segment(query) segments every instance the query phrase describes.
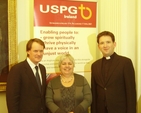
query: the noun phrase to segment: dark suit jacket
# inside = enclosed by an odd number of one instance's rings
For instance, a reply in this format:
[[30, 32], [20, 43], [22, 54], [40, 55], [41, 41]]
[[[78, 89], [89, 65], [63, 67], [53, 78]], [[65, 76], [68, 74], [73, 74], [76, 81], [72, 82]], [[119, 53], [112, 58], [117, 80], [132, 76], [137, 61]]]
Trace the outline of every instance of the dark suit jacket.
[[105, 105], [106, 103], [109, 112], [107, 113], [136, 113], [136, 98], [135, 79], [135, 74], [134, 70], [133, 65], [130, 59], [122, 56], [120, 56], [115, 53], [113, 54], [115, 54], [113, 59], [111, 68], [109, 70], [108, 77], [105, 83], [104, 82], [102, 75], [101, 67], [102, 65], [102, 59], [100, 59], [93, 63], [91, 69], [92, 73], [91, 78], [91, 83], [92, 93], [93, 99], [91, 107], [91, 113], [104, 113]]
[[17, 64], [11, 68], [10, 72], [8, 76], [7, 85], [6, 96], [8, 111], [10, 113], [46, 113], [45, 100], [46, 80], [46, 71], [44, 66], [40, 64], [39, 65], [41, 71], [42, 79], [42, 92], [40, 92], [36, 81], [35, 75], [34, 75], [32, 70], [26, 60], [22, 62]]

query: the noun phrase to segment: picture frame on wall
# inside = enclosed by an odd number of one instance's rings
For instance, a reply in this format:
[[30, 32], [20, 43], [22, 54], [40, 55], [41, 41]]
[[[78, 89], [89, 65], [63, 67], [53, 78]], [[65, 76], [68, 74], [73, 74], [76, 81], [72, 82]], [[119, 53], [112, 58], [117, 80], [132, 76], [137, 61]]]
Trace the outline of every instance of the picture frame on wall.
[[[0, 57], [1, 55], [0, 60], [1, 64], [0, 65], [3, 66], [0, 70], [0, 92], [5, 91], [6, 91], [6, 85], [9, 69], [10, 71], [11, 66], [12, 66], [17, 63], [17, 31], [16, 19], [17, 21], [16, 14], [16, 0], [1, 0], [0, 7], [1, 10], [0, 11], [2, 11], [1, 14], [3, 13], [4, 14], [0, 16], [0, 40], [1, 45], [0, 50], [1, 50]], [[4, 29], [4, 33], [3, 31], [2, 29]], [[6, 25], [3, 25], [4, 24]]]

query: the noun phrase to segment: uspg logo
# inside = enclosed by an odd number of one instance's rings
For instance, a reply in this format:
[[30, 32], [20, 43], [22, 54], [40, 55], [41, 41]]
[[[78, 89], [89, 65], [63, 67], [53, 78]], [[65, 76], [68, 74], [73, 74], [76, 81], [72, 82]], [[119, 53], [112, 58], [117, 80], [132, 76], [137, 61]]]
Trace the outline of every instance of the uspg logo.
[[[62, 14], [65, 13], [65, 16], [67, 11], [69, 14], [68, 18], [72, 18], [75, 17], [76, 19], [78, 12], [78, 10], [80, 10], [80, 14], [83, 19], [85, 20], [89, 20], [92, 16], [92, 12], [90, 8], [89, 7], [85, 7], [83, 4], [79, 4], [81, 5], [77, 8], [76, 6], [69, 6], [69, 7], [62, 5], [64, 6], [60, 5], [61, 6], [55, 5], [50, 5], [52, 6], [49, 5], [43, 6], [41, 3], [40, 8], [40, 12], [43, 13], [49, 13], [49, 12], [53, 14], [57, 14], [58, 13]], [[88, 11], [89, 15], [87, 16], [84, 15], [85, 11]]]
[[[92, 15], [92, 12], [90, 8], [88, 7], [84, 7], [82, 3], [80, 7], [77, 8], [80, 9], [81, 14], [80, 12], [82, 18], [86, 20], [90, 19]], [[89, 12], [89, 16], [85, 17], [87, 16], [84, 16], [84, 10], [87, 10]]]

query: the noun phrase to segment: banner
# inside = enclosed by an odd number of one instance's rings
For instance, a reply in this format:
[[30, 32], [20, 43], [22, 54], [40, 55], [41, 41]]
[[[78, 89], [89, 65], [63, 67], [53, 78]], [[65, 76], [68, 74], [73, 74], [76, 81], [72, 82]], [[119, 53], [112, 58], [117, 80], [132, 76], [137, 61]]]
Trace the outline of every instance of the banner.
[[69, 53], [74, 57], [75, 61], [75, 66], [74, 71], [77, 72], [90, 72], [90, 67], [91, 63], [90, 63], [93, 59], [93, 57], [95, 49], [93, 49], [96, 42], [96, 30], [97, 32], [96, 23], [96, 12], [97, 3], [95, 2], [78, 1], [58, 0], [34, 0], [34, 37], [39, 38], [44, 41], [46, 47], [44, 52], [44, 56], [41, 62], [46, 67], [47, 71], [47, 73], [57, 73], [59, 72], [58, 63], [58, 59], [59, 55], [66, 53]]

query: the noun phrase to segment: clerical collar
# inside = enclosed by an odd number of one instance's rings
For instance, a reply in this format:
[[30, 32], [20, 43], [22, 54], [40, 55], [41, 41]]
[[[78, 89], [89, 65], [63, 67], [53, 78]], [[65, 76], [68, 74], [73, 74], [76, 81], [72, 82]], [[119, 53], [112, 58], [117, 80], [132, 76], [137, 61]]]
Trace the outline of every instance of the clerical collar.
[[108, 60], [112, 58], [109, 56], [104, 58], [106, 58], [106, 60]]
[[103, 57], [107, 60], [109, 60], [113, 58], [115, 53], [114, 52], [111, 56]]

